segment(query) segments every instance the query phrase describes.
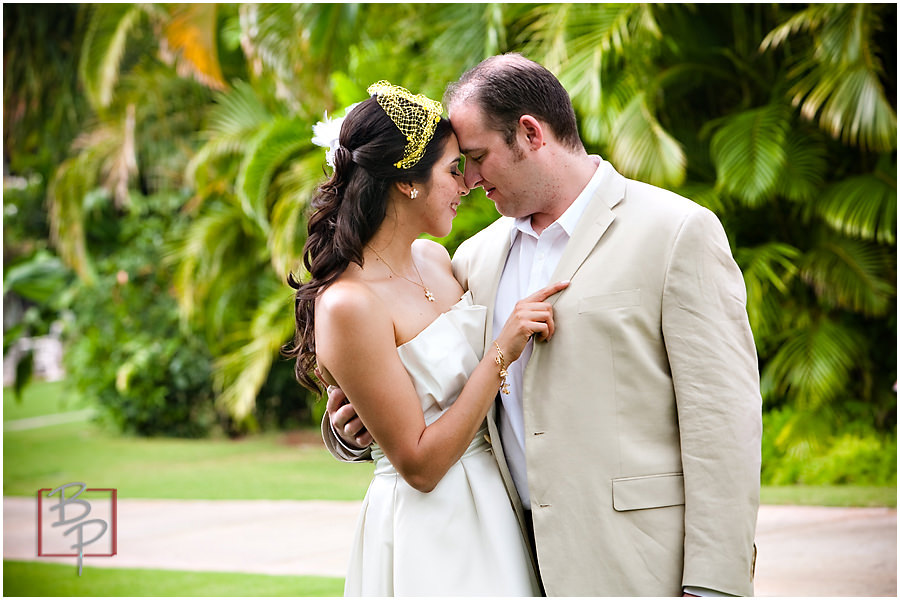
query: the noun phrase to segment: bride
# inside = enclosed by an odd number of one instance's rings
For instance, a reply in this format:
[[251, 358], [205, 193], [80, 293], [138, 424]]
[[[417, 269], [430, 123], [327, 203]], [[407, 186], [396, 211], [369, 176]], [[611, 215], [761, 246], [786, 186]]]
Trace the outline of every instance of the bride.
[[339, 140], [326, 156], [335, 172], [316, 192], [303, 261], [311, 279], [303, 284], [289, 276], [295, 295], [296, 336], [288, 355], [296, 358], [296, 376], [301, 383], [318, 392], [320, 382], [342, 387], [375, 440], [372, 456], [376, 469], [360, 513], [345, 586], [345, 595], [488, 595], [525, 596], [540, 595], [527, 546], [485, 435], [484, 416], [505, 383], [506, 367], [519, 356], [532, 334], [547, 340], [554, 334], [552, 310], [545, 300], [568, 284], [554, 284], [521, 301], [494, 342], [484, 348], [485, 308], [472, 303], [452, 274], [449, 254], [439, 243], [417, 239], [424, 233], [439, 237], [448, 235], [462, 196], [468, 193], [461, 174], [459, 145], [439, 103], [383, 81], [369, 87], [370, 98], [351, 108], [340, 126]]

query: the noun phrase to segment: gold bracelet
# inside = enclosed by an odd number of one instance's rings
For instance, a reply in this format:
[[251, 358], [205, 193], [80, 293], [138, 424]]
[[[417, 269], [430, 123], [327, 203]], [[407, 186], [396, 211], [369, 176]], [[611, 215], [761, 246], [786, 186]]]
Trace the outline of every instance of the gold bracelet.
[[501, 379], [500, 387], [502, 392], [505, 394], [509, 394], [509, 386], [506, 380], [508, 374], [505, 366], [504, 365], [503, 355], [498, 343], [494, 340], [494, 344], [497, 351], [497, 355], [495, 362], [499, 368], [499, 375]]

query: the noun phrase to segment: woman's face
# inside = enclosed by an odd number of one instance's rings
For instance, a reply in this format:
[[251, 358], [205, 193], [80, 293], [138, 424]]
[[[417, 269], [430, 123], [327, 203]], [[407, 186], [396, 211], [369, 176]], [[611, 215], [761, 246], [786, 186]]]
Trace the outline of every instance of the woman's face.
[[425, 192], [425, 197], [419, 196], [424, 213], [425, 221], [425, 232], [436, 237], [443, 237], [449, 234], [452, 226], [452, 221], [457, 213], [457, 208], [461, 201], [461, 196], [467, 194], [469, 190], [465, 184], [463, 174], [460, 168], [461, 156], [457, 139], [455, 135], [451, 134], [445, 144], [443, 153], [432, 168], [430, 181], [421, 191]]

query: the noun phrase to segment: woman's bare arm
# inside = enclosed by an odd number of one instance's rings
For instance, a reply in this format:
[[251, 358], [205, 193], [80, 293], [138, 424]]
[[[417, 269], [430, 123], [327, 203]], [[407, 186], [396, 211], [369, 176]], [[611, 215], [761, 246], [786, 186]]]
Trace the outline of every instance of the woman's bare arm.
[[[499, 388], [500, 379], [495, 347], [491, 345], [454, 404], [437, 421], [426, 427], [420, 403], [411, 380], [396, 351], [393, 323], [387, 307], [362, 284], [346, 282], [332, 286], [322, 296], [317, 307], [316, 332], [318, 360], [333, 375], [353, 404], [357, 413], [393, 465], [409, 484], [423, 492], [429, 492], [462, 455], [477, 432]], [[518, 357], [533, 332], [547, 339], [552, 333], [552, 310], [542, 300], [566, 286], [557, 284], [541, 291], [544, 297], [522, 300], [497, 340], [508, 362]]]

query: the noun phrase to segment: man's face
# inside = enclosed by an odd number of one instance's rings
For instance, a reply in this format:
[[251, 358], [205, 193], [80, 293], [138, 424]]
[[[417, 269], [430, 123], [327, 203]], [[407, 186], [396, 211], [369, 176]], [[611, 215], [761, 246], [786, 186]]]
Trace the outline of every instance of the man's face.
[[471, 189], [481, 186], [503, 216], [524, 217], [536, 212], [531, 202], [534, 195], [536, 174], [530, 171], [529, 162], [517, 136], [512, 147], [508, 145], [501, 133], [486, 126], [482, 112], [473, 102], [459, 102], [450, 105], [450, 120], [459, 142], [460, 149], [466, 158], [464, 177], [466, 185]]

